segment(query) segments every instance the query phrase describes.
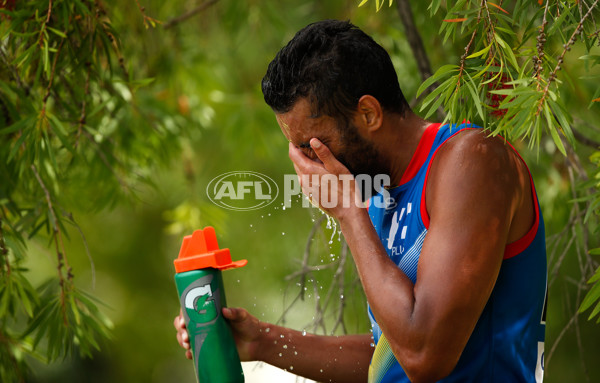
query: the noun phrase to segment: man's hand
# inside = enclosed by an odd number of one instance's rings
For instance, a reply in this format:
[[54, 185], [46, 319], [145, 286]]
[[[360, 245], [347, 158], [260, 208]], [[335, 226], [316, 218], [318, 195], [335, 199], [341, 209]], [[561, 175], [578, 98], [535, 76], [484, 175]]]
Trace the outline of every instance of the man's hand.
[[335, 158], [329, 149], [316, 138], [310, 140], [311, 147], [319, 160], [310, 159], [299, 149], [290, 142], [289, 149], [289, 156], [292, 161], [300, 182], [303, 193], [308, 196], [311, 202], [330, 215], [338, 219], [343, 219], [350, 211], [363, 206], [356, 189], [355, 179], [345, 166]]
[[[247, 361], [256, 360], [255, 356], [261, 331], [258, 319], [249, 314], [246, 310], [238, 308], [222, 308], [223, 317], [228, 320], [233, 333], [236, 344], [241, 361]], [[180, 314], [174, 319], [174, 326], [177, 331], [177, 339], [180, 346], [184, 348], [186, 358], [192, 359], [192, 354], [189, 337], [182, 312], [180, 310]]]
[[[245, 310], [240, 308], [223, 308], [222, 313], [229, 323], [231, 327], [241, 361], [262, 361], [283, 369], [293, 368], [294, 373], [317, 381], [340, 382], [349, 383], [366, 381], [369, 363], [373, 353], [372, 338], [371, 334], [338, 336], [320, 336], [294, 330], [260, 321]], [[186, 357], [191, 360], [190, 342], [186, 329], [182, 313], [174, 319], [174, 326], [177, 331], [177, 339], [180, 345], [185, 349]]]
[[192, 359], [192, 353], [188, 333], [186, 328], [185, 321], [181, 310], [180, 314], [174, 318], [174, 326], [177, 332], [176, 338], [181, 347], [185, 349], [185, 355], [187, 359]]

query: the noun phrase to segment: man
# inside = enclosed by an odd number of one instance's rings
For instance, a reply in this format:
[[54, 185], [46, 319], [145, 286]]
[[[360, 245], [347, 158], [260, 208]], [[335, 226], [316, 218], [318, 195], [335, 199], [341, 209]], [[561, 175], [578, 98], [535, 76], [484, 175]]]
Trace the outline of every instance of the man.
[[[329, 200], [350, 201], [358, 199], [358, 188], [341, 180], [349, 174], [388, 175], [394, 187], [387, 189], [390, 199], [378, 194], [369, 200], [369, 208], [348, 202], [321, 208], [337, 219], [348, 243], [368, 301], [374, 335], [316, 336], [261, 322], [242, 309], [223, 308], [223, 315], [230, 321], [242, 360], [260, 360], [321, 382], [540, 382], [543, 374], [544, 304], [546, 285], [546, 265], [543, 223], [529, 171], [515, 150], [500, 137], [490, 137], [473, 125], [443, 126], [425, 121], [411, 111], [398, 85], [397, 77], [387, 52], [364, 33], [348, 22], [329, 20], [311, 24], [296, 34], [271, 62], [262, 84], [265, 101], [270, 105], [289, 144], [289, 155], [300, 178], [304, 194], [315, 196], [329, 195]], [[189, 351], [189, 341], [180, 317], [175, 319], [179, 342]], [[322, 191], [322, 180], [333, 175], [340, 182]]]

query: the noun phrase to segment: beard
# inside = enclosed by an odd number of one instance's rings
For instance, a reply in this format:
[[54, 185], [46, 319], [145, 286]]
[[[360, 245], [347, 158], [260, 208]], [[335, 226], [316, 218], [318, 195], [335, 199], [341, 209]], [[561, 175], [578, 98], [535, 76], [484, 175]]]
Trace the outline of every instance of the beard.
[[[340, 140], [344, 151], [335, 156], [352, 174], [355, 178], [361, 174], [369, 176], [371, 183], [357, 183], [363, 202], [371, 196], [380, 192], [379, 187], [374, 181], [377, 175], [386, 175], [389, 183], [389, 170], [387, 162], [376, 148], [372, 142], [360, 136], [356, 127], [350, 121], [340, 131], [341, 136]], [[387, 187], [392, 185], [383, 185]]]

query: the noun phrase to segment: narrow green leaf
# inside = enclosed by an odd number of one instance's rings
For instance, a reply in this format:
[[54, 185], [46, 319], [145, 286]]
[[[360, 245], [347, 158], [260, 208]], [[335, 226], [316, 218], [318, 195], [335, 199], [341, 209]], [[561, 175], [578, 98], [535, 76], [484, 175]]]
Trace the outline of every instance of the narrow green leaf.
[[594, 317], [599, 313], [600, 313], [600, 302], [598, 303], [597, 303], [594, 309], [590, 315], [589, 314], [588, 320], [590, 320]]
[[558, 130], [555, 124], [555, 120], [552, 116], [549, 105], [546, 103], [543, 108], [547, 123], [548, 123], [547, 129], [550, 131], [552, 138], [556, 146], [563, 155], [566, 156], [566, 151], [558, 132]]
[[444, 100], [444, 98], [443, 97], [439, 97], [432, 105], [427, 113], [424, 118], [426, 119], [434, 113], [442, 103]]
[[67, 37], [66, 34], [61, 31], [51, 27], [47, 26], [46, 27], [47, 29], [59, 36], [63, 38], [65, 38]]
[[18, 121], [7, 127], [0, 129], [0, 135], [12, 133], [18, 131], [27, 127], [32, 124], [35, 119], [35, 117], [29, 116]]
[[475, 58], [486, 54], [490, 49], [492, 45], [493, 44], [490, 44], [484, 48], [483, 49], [472, 54], [468, 56], [467, 55], [467, 59]]
[[467, 81], [469, 82], [466, 82], [467, 88], [471, 94], [472, 98], [472, 102], [473, 102], [481, 119], [483, 120], [484, 119], [484, 115], [481, 104], [481, 101], [474, 88], [471, 81]]
[[[588, 280], [588, 283], [594, 283], [600, 281], [600, 266], [596, 271], [594, 275]], [[600, 255], [600, 248], [596, 248], [591, 251], [590, 252], [591, 255], [593, 250], [594, 251], [596, 252], [594, 254]]]
[[559, 123], [565, 136], [570, 143], [573, 143], [575, 139], [569, 122], [567, 119], [565, 111], [563, 107], [559, 103], [552, 100], [548, 100], [548, 104], [549, 104], [553, 114]]
[[11, 162], [12, 159], [16, 154], [21, 147], [26, 138], [28, 137], [31, 131], [32, 130], [25, 130], [17, 140], [11, 149], [11, 150], [7, 159], [7, 162]]
[[596, 282], [592, 288], [586, 295], [578, 311], [581, 313], [585, 311], [591, 307], [594, 303], [600, 299], [600, 282]]
[[435, 100], [438, 95], [444, 91], [450, 86], [451, 86], [454, 81], [454, 77], [451, 77], [445, 81], [440, 85], [431, 93], [424, 99], [421, 106], [420, 111], [423, 111], [429, 104]]
[[457, 65], [444, 65], [437, 70], [434, 74], [423, 82], [420, 86], [417, 91], [417, 97], [426, 89], [435, 82], [443, 77], [448, 73], [459, 68]]

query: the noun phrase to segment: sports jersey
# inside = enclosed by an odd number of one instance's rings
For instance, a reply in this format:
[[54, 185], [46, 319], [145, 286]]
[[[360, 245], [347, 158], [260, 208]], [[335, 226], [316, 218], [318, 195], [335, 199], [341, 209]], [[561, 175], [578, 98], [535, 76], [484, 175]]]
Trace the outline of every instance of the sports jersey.
[[[535, 222], [525, 236], [507, 245], [497, 280], [487, 303], [453, 371], [439, 382], [541, 382], [543, 378], [543, 360], [545, 329], [545, 300], [547, 279], [544, 223], [530, 175], [535, 211]], [[381, 193], [369, 199], [369, 215], [382, 243], [393, 262], [415, 283], [418, 279], [417, 270], [421, 249], [429, 227], [429, 219], [424, 198], [428, 172], [436, 152], [449, 138], [465, 129], [479, 128], [472, 124], [450, 125], [431, 124], [424, 133], [413, 157], [398, 186], [387, 190], [390, 198], [385, 198]], [[369, 370], [369, 383], [410, 382], [394, 355], [387, 340], [377, 323], [369, 306], [369, 314], [376, 346]]]

